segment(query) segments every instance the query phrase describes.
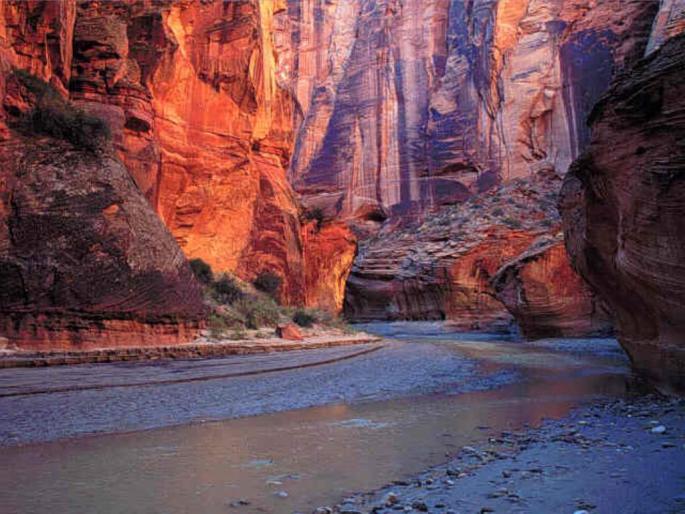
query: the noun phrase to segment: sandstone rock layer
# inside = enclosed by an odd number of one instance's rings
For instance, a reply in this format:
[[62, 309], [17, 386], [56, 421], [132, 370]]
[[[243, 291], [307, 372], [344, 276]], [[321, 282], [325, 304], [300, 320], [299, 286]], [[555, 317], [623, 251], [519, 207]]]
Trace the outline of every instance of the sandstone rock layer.
[[311, 222], [303, 227], [304, 258], [305, 272], [306, 298], [305, 304], [309, 307], [318, 308], [337, 314], [342, 311], [347, 280], [353, 264], [357, 249], [356, 238], [349, 228], [344, 223], [329, 223], [318, 227], [316, 222]]
[[518, 179], [472, 198], [464, 203], [444, 208], [428, 216], [426, 221], [397, 226], [388, 223], [374, 239], [362, 243], [348, 282], [344, 313], [351, 319], [361, 321], [384, 319], [447, 319], [457, 328], [469, 330], [507, 329], [513, 318], [504, 305], [495, 298], [490, 282], [500, 268], [526, 250], [537, 237], [558, 232], [560, 223], [556, 207], [556, 199], [561, 180], [552, 170], [527, 179]]
[[543, 237], [533, 242], [530, 248], [502, 267], [492, 279], [492, 285], [497, 298], [505, 305], [515, 318], [524, 337], [531, 339], [554, 337], [582, 337], [608, 335], [612, 333], [612, 325], [609, 314], [601, 302], [571, 267], [562, 238], [558, 237]]
[[666, 42], [617, 81], [596, 108], [592, 116], [593, 138], [587, 153], [575, 162], [564, 184], [560, 205], [563, 214], [566, 244], [574, 266], [609, 305], [613, 313], [621, 342], [636, 366], [653, 377], [681, 388], [685, 387], [685, 204], [685, 86], [682, 78], [685, 67], [685, 37], [681, 35]]
[[0, 332], [20, 349], [82, 349], [94, 347], [171, 344], [191, 340], [201, 327], [204, 313], [201, 292], [179, 247], [133, 182], [126, 169], [114, 158], [76, 150], [71, 145], [53, 140], [16, 140], [0, 145], [3, 166], [0, 178]]

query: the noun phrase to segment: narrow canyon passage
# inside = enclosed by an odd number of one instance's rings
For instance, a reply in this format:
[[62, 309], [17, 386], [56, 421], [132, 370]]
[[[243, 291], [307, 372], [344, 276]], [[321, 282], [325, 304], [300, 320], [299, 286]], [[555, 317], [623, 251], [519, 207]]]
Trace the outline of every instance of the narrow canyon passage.
[[685, 0], [0, 0], [0, 514], [487, 514], [685, 514]]
[[[279, 361], [310, 363], [344, 354], [345, 350], [313, 350], [308, 353], [167, 364], [101, 365], [98, 373], [87, 380], [89, 366], [35, 370], [4, 370], [0, 373], [1, 391], [8, 394], [8, 381], [23, 384], [10, 396], [0, 397], [3, 469], [0, 473], [1, 501], [12, 512], [37, 513], [49, 508], [53, 513], [184, 512], [225, 513], [233, 501], [248, 500], [241, 512], [295, 513], [333, 502], [354, 491], [372, 489], [444, 461], [446, 455], [498, 432], [540, 423], [543, 418], [558, 418], [585, 401], [624, 396], [631, 379], [625, 356], [613, 340], [552, 340], [535, 345], [506, 342], [496, 336], [440, 333], [435, 324], [377, 325], [366, 328], [395, 335], [381, 349], [352, 358], [297, 370], [186, 383], [43, 393], [35, 379], [41, 373], [51, 374], [50, 385], [82, 383], [113, 383], [136, 370], [153, 381], [172, 375], [199, 376], [228, 368], [265, 369]], [[135, 432], [74, 438], [87, 433], [131, 431]]]

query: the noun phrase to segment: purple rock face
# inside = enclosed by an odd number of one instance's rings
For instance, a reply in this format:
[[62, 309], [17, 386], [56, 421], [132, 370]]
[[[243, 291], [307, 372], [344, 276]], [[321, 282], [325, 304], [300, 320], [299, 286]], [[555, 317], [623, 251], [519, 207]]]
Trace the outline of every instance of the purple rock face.
[[587, 114], [623, 63], [645, 51], [652, 19], [658, 7], [654, 1], [632, 2], [628, 7], [617, 1], [597, 3], [556, 0], [485, 1], [439, 0], [345, 0], [289, 1], [289, 10], [281, 14], [281, 46], [289, 48], [280, 55], [283, 85], [293, 91], [302, 116], [290, 172], [294, 185], [307, 202], [344, 218], [356, 218], [373, 206], [404, 213], [409, 206], [423, 210], [450, 202], [458, 202], [503, 180], [509, 180], [552, 168], [563, 174], [588, 141]]

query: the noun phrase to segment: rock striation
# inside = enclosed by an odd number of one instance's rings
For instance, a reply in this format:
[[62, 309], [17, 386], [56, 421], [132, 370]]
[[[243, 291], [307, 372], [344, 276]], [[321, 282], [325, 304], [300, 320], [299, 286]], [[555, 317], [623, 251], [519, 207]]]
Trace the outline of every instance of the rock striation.
[[610, 315], [603, 304], [571, 267], [561, 233], [554, 236], [544, 236], [535, 240], [529, 248], [514, 259], [502, 266], [492, 280], [492, 286], [496, 296], [514, 316], [523, 336], [529, 339], [535, 339], [553, 337], [573, 337], [606, 336], [612, 334], [612, 325]]
[[[282, 277], [281, 301], [291, 304], [309, 304], [321, 294], [307, 292], [309, 275], [305, 268], [305, 254], [316, 260], [313, 248], [305, 251], [299, 201], [286, 178], [297, 117], [291, 92], [280, 83], [282, 73], [277, 53], [280, 30], [278, 24], [288, 5], [282, 0], [243, 0], [235, 2], [195, 0], [150, 2], [142, 0], [26, 2], [10, 0], [0, 5], [0, 91], [5, 108], [0, 116], [0, 138], [12, 139], [5, 119], [15, 95], [5, 93], [4, 77], [13, 69], [22, 69], [48, 82], [80, 108], [106, 121], [112, 132], [114, 149], [139, 187], [188, 257], [205, 259], [216, 272], [231, 272], [248, 281], [266, 269]], [[349, 271], [349, 264], [330, 263], [330, 278], [323, 269], [317, 275], [315, 289], [329, 283], [336, 289]]]
[[560, 232], [560, 220], [556, 208], [557, 192], [561, 183], [560, 177], [552, 170], [524, 179], [516, 179], [460, 204], [444, 208], [432, 214], [424, 221], [401, 226], [386, 224], [375, 238], [362, 243], [348, 282], [344, 311], [352, 320], [365, 321], [384, 319], [447, 319], [457, 328], [468, 330], [508, 330], [513, 318], [506, 307], [495, 297], [491, 281], [501, 267], [527, 250], [538, 237]]
[[125, 167], [113, 157], [75, 149], [72, 145], [52, 139], [32, 137], [29, 141], [19, 138], [0, 144], [0, 157], [3, 163], [0, 181], [0, 331], [10, 344], [24, 350], [84, 349], [97, 347], [138, 346], [180, 343], [192, 339], [203, 325], [204, 309], [201, 292], [178, 245], [135, 185]]
[[359, 222], [384, 220], [380, 214], [401, 216], [464, 200], [505, 180], [522, 177], [553, 167], [563, 174], [590, 138], [584, 120], [610, 81], [614, 72], [643, 53], [658, 6], [656, 0], [579, 0], [474, 0], [288, 0], [288, 10], [279, 13], [279, 64], [283, 83], [292, 91], [300, 121], [290, 170], [292, 182], [307, 204], [323, 207], [329, 214]]
[[575, 162], [564, 182], [560, 202], [567, 248], [574, 266], [611, 308], [620, 340], [636, 367], [653, 377], [682, 389], [685, 385], [685, 263], [685, 145], [685, 86], [682, 77], [685, 66], [685, 36], [679, 35], [663, 42], [629, 72], [619, 77], [592, 113], [593, 138], [587, 152]]
[[292, 138], [292, 102], [288, 93], [277, 85], [272, 32], [274, 14], [285, 7], [279, 0], [159, 2], [121, 1], [78, 3], [74, 33], [71, 96], [76, 103], [106, 119], [113, 128], [118, 151], [138, 184], [189, 257], [204, 259], [218, 272], [231, 272], [249, 281], [265, 269], [279, 274], [283, 278], [282, 300], [288, 303], [303, 303], [305, 286], [297, 202], [286, 177]]
[[306, 295], [305, 306], [322, 309], [335, 314], [342, 312], [346, 285], [357, 251], [357, 239], [349, 228], [343, 223], [338, 222], [321, 224], [314, 221], [303, 225], [303, 234]]

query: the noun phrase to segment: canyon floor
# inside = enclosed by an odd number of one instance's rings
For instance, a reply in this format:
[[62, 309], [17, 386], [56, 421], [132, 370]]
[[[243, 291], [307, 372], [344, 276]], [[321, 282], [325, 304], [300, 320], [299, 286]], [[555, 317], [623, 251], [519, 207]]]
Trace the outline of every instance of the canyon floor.
[[385, 338], [382, 343], [267, 355], [236, 356], [209, 360], [125, 363], [0, 370], [0, 503], [7, 512], [99, 513], [306, 513], [329, 508], [339, 512], [523, 512], [676, 513], [685, 509], [685, 404], [648, 395], [629, 369], [627, 359], [614, 340], [549, 340], [533, 344], [518, 343], [497, 335], [445, 333], [439, 324], [399, 324], [364, 326]]

